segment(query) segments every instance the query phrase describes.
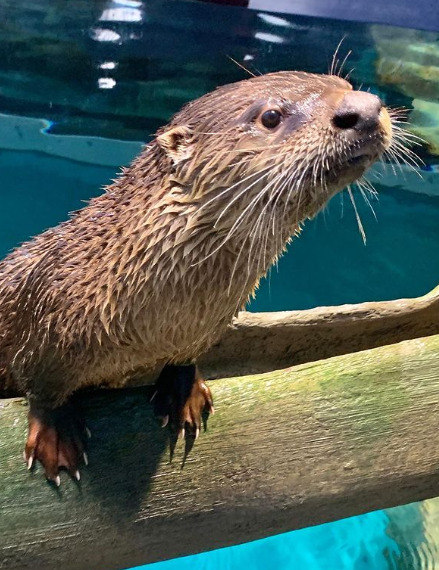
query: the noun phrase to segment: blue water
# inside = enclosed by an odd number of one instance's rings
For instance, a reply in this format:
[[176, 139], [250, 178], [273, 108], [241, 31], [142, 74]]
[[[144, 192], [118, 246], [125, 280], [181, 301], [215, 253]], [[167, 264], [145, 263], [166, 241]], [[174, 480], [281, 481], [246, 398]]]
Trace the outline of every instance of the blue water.
[[138, 567], [150, 570], [240, 570], [245, 567], [254, 570], [389, 570], [389, 561], [399, 556], [399, 546], [385, 533], [390, 519], [385, 512], [381, 511], [310, 528], [300, 530], [234, 547], [222, 549], [189, 557]]
[[372, 202], [374, 215], [361, 196], [354, 195], [366, 234], [366, 246], [363, 242], [352, 206], [346, 193], [333, 199], [325, 211], [314, 220], [306, 224], [302, 236], [291, 244], [287, 255], [280, 259], [278, 269], [274, 268], [264, 282], [250, 308], [257, 311], [296, 309], [306, 309], [318, 306], [413, 297], [426, 293], [439, 283], [439, 230], [439, 198], [416, 194], [396, 188], [389, 189], [376, 184], [380, 199]]

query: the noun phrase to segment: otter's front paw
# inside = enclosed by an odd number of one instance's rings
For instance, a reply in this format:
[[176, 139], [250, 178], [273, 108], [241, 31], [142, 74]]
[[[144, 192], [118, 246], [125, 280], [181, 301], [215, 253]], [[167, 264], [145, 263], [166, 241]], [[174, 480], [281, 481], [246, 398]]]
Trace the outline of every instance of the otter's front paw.
[[156, 389], [152, 397], [155, 412], [162, 420], [162, 427], [168, 425], [177, 432], [177, 437], [184, 437], [188, 427], [189, 434], [197, 438], [203, 422], [203, 414], [214, 414], [213, 400], [210, 389], [199, 376], [195, 365], [166, 365], [162, 371], [156, 383]]
[[79, 465], [88, 463], [87, 456], [85, 452], [85, 440], [86, 436], [90, 437], [90, 432], [86, 427], [76, 409], [69, 403], [52, 410], [41, 409], [32, 404], [28, 416], [28, 436], [24, 453], [24, 458], [30, 471], [34, 465], [35, 461], [40, 461], [44, 468], [47, 479], [56, 485], [60, 485], [59, 469], [64, 467], [73, 478], [80, 481]]

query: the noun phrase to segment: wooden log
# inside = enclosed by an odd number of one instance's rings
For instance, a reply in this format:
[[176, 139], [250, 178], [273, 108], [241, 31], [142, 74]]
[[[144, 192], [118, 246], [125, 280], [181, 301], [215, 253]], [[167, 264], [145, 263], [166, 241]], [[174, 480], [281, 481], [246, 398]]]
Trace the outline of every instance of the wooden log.
[[81, 484], [77, 485], [64, 474], [59, 492], [45, 482], [41, 472], [27, 473], [21, 459], [26, 420], [26, 406], [21, 399], [0, 400], [0, 569], [113, 570], [234, 544], [294, 529], [439, 495], [439, 439], [437, 433], [439, 390], [439, 336], [432, 336], [256, 376], [219, 380], [211, 383], [217, 411], [184, 461], [182, 441], [170, 463], [166, 430], [160, 429], [152, 416], [149, 400], [149, 387], [91, 393], [84, 400], [87, 420], [93, 434], [89, 450], [90, 466], [83, 470]]
[[439, 333], [439, 286], [427, 294], [418, 298], [317, 308], [305, 311], [294, 311], [258, 313], [241, 312], [234, 321], [218, 344], [214, 346], [198, 361], [202, 371], [207, 377], [213, 378], [263, 372], [372, 348]]

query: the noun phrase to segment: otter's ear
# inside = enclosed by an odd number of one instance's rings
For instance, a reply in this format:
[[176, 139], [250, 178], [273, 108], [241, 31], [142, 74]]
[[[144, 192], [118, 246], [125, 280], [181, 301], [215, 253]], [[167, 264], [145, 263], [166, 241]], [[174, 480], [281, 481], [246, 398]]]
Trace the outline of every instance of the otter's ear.
[[175, 165], [191, 157], [193, 151], [192, 138], [192, 130], [186, 126], [177, 126], [158, 135], [156, 139], [159, 145], [171, 159], [174, 165]]

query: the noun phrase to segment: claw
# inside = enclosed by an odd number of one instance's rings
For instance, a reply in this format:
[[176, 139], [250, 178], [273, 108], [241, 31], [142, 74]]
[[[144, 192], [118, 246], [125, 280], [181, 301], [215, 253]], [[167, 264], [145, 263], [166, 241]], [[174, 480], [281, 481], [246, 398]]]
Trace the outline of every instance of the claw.
[[85, 427], [85, 432], [86, 434], [88, 439], [91, 439], [92, 435], [90, 429], [87, 427]]
[[169, 425], [175, 439], [186, 439], [186, 433], [191, 435], [185, 442], [192, 441], [200, 436], [200, 428], [206, 420], [205, 412], [213, 409], [212, 396], [209, 388], [199, 376], [195, 364], [185, 365], [166, 365], [157, 381], [156, 389], [153, 395], [155, 413], [161, 420], [162, 427]]
[[85, 437], [87, 430], [84, 426], [82, 419], [77, 413], [76, 407], [71, 403], [67, 403], [57, 408], [50, 410], [31, 404], [29, 411], [29, 431], [24, 456], [28, 471], [32, 469], [34, 463], [38, 461], [43, 465], [47, 480], [58, 488], [61, 482], [59, 472], [61, 468], [65, 468], [73, 478], [79, 481], [80, 477], [78, 466], [83, 458], [85, 465], [88, 461], [85, 451]]
[[31, 454], [28, 459], [27, 462], [27, 469], [30, 471], [32, 468], [34, 464], [34, 454]]
[[55, 486], [59, 488], [61, 483], [59, 475], [58, 475], [54, 478], [48, 478], [48, 481], [53, 483]]

